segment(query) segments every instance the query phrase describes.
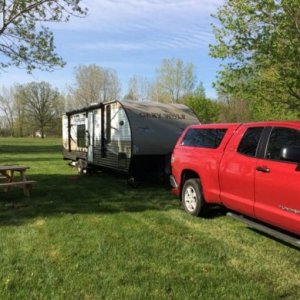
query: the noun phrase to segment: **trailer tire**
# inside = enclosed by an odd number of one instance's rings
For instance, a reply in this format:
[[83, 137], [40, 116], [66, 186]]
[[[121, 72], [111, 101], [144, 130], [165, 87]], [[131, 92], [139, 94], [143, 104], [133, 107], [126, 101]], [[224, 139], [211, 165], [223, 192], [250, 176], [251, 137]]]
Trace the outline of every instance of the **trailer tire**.
[[137, 188], [139, 187], [141, 183], [134, 178], [135, 177], [131, 177], [127, 180], [127, 184], [131, 187], [133, 188]]
[[188, 213], [194, 216], [202, 216], [205, 214], [206, 210], [206, 204], [203, 196], [202, 187], [199, 179], [193, 178], [185, 181], [182, 189], [181, 198], [183, 207], [187, 213]]
[[77, 169], [79, 174], [87, 174], [87, 163], [86, 161], [82, 159], [78, 159], [77, 165]]

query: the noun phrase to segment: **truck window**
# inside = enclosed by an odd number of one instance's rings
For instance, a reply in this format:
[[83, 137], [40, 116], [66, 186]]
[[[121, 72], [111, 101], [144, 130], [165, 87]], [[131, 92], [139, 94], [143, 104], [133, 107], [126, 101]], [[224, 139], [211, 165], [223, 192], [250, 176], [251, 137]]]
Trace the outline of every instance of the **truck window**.
[[263, 130], [263, 127], [254, 127], [252, 128], [248, 128], [243, 137], [238, 147], [237, 152], [248, 156], [255, 157], [257, 149], [258, 144]]
[[86, 133], [85, 126], [83, 123], [82, 125], [78, 125], [77, 128], [77, 143], [78, 147], [86, 147]]
[[280, 155], [281, 149], [288, 146], [295, 146], [300, 147], [300, 131], [293, 129], [289, 128], [277, 127], [278, 128], [273, 128], [269, 141], [266, 154], [266, 158], [274, 160], [281, 160]]
[[186, 146], [198, 147], [211, 148], [217, 148], [220, 144], [227, 130], [228, 129], [206, 129], [192, 128], [188, 130], [181, 143], [181, 145]]

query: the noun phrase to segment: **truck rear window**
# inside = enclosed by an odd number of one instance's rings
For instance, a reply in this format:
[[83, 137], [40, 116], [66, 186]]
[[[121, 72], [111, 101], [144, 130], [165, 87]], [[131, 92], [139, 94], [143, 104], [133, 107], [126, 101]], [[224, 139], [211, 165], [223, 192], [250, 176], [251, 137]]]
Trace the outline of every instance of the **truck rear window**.
[[196, 147], [213, 148], [217, 148], [220, 144], [225, 135], [227, 129], [212, 129], [190, 128], [187, 132], [183, 139], [181, 143], [181, 145], [186, 146]]

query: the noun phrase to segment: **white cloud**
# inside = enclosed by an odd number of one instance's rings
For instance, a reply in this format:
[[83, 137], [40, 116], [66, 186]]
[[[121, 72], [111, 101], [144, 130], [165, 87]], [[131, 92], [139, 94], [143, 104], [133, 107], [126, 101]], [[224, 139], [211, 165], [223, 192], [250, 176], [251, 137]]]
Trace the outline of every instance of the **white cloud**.
[[107, 42], [95, 42], [76, 45], [78, 49], [83, 50], [108, 50], [112, 49], [128, 51], [137, 50], [147, 49], [150, 48], [146, 45], [141, 43], [134, 43], [136, 42], [131, 43], [129, 42], [109, 41]]
[[93, 42], [85, 45], [80, 45], [79, 49], [97, 50], [102, 49], [104, 50], [109, 48], [122, 50], [159, 49], [173, 48], [178, 47], [182, 48], [206, 46], [212, 39], [210, 24], [211, 22], [210, 16], [224, 0], [93, 0], [86, 0], [84, 2], [89, 9], [89, 15], [85, 18], [72, 18], [70, 22], [66, 24], [55, 24], [53, 28], [74, 31], [84, 35], [86, 31], [94, 35]]
[[[85, 18], [73, 18], [68, 24], [64, 24], [62, 28], [67, 29], [102, 31], [118, 31], [154, 28], [161, 28], [161, 25], [169, 24], [176, 27], [181, 24], [200, 21], [216, 10], [217, 6], [221, 4], [224, 0], [87, 0], [83, 2], [89, 8], [89, 15]], [[60, 24], [55, 26], [62, 26]]]
[[175, 35], [171, 35], [167, 36], [166, 34], [158, 35], [154, 35], [149, 38], [138, 37], [137, 40], [129, 42], [129, 41], [116, 40], [100, 41], [90, 42], [81, 44], [73, 45], [75, 49], [82, 50], [89, 50], [93, 51], [106, 50], [134, 51], [139, 50], [150, 50], [177, 49], [188, 49], [199, 48], [204, 45], [206, 46], [212, 39], [212, 34], [205, 32], [189, 32], [188, 34], [185, 32], [179, 32]]
[[62, 89], [74, 81], [74, 65], [96, 63], [102, 66], [116, 69], [125, 86], [130, 76], [136, 74], [151, 77], [162, 58], [175, 56], [186, 60], [199, 66], [199, 79], [209, 83], [212, 79], [216, 66], [211, 60], [208, 64], [207, 46], [213, 39], [210, 24], [213, 20], [209, 17], [225, 0], [83, 0], [89, 10], [89, 15], [83, 19], [74, 17], [67, 23], [49, 24], [54, 31], [58, 52], [68, 63], [64, 69], [50, 73], [35, 71], [33, 76], [26, 74], [25, 70], [10, 68], [8, 73], [0, 74], [0, 80], [2, 84], [10, 85], [15, 82], [24, 83], [30, 81], [36, 81], [45, 80]]

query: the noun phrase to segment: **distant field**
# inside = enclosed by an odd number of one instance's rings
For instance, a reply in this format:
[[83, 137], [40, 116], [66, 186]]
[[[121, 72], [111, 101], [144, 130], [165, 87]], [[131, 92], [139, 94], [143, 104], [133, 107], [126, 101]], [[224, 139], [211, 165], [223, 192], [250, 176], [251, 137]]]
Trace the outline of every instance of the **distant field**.
[[[207, 219], [194, 218], [183, 212], [176, 198], [170, 194], [170, 188], [156, 183], [144, 183], [138, 190], [128, 187], [124, 178], [102, 173], [91, 176], [80, 176], [62, 160], [60, 139], [42, 139], [0, 138], [0, 164], [24, 164], [30, 166], [28, 177], [39, 182], [32, 190], [31, 200], [26, 200], [18, 189], [5, 193], [0, 190], [0, 299], [300, 299], [300, 255], [299, 251], [247, 228], [242, 224], [226, 217], [220, 210], [212, 211]], [[14, 209], [11, 205], [13, 198], [16, 204]]]

